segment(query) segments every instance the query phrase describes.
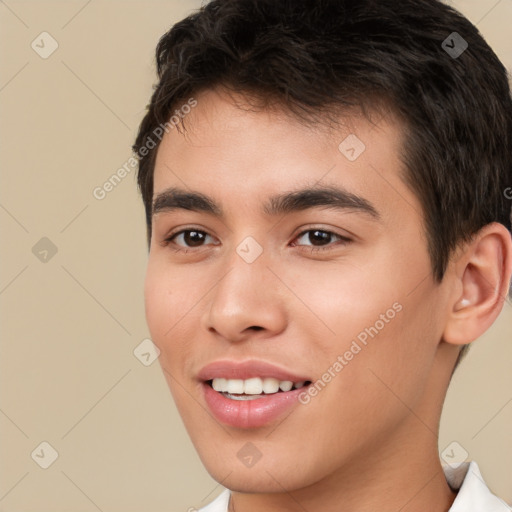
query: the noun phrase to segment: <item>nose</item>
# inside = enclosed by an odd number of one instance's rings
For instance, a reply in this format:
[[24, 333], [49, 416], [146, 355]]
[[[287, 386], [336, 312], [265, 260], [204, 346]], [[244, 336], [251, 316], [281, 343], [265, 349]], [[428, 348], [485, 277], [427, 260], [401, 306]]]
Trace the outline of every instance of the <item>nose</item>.
[[258, 338], [266, 338], [275, 336], [285, 329], [287, 320], [286, 301], [286, 289], [276, 276], [275, 269], [271, 271], [268, 267], [269, 261], [264, 252], [253, 263], [248, 263], [234, 251], [227, 265], [223, 265], [222, 277], [212, 291], [201, 319], [201, 327], [231, 342], [238, 342], [255, 335], [259, 331]]

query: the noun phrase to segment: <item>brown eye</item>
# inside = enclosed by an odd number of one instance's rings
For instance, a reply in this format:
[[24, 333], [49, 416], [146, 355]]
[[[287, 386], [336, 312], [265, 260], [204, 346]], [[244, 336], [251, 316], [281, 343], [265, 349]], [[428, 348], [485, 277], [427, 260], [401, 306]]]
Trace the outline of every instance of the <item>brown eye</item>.
[[333, 245], [332, 241], [333, 237], [342, 243], [347, 243], [352, 241], [348, 238], [329, 231], [321, 229], [313, 228], [302, 232], [298, 235], [297, 240], [303, 239], [309, 242], [309, 244], [293, 244], [298, 245], [313, 247], [313, 248], [317, 247], [320, 249], [324, 248], [329, 249]]
[[179, 247], [188, 248], [192, 248], [199, 247], [203, 246], [205, 241], [210, 235], [203, 231], [194, 229], [186, 229], [173, 234], [164, 240], [165, 245], [169, 244], [173, 244]]
[[187, 245], [191, 247], [195, 247], [200, 246], [205, 239], [206, 233], [199, 231], [187, 230], [179, 234], [183, 234], [183, 240]]

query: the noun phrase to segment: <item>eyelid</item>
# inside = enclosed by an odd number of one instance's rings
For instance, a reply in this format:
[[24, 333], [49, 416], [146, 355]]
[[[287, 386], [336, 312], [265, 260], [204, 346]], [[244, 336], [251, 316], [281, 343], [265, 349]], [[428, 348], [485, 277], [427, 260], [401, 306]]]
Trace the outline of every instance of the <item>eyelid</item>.
[[353, 237], [348, 234], [342, 234], [332, 229], [327, 228], [320, 226], [310, 226], [302, 230], [294, 236], [294, 239], [298, 238], [311, 231], [321, 231], [338, 237], [343, 240], [352, 241]]
[[[185, 226], [170, 232], [169, 234], [165, 235], [161, 243], [162, 246], [166, 246], [173, 243], [173, 239], [182, 234], [186, 232], [193, 231], [199, 232], [211, 237], [216, 238], [207, 231], [207, 230], [193, 226]], [[182, 250], [200, 250], [205, 246], [193, 247], [188, 247], [175, 244], [184, 249]]]
[[[298, 233], [294, 235], [292, 242], [292, 246], [307, 248], [313, 252], [326, 251], [333, 250], [340, 245], [345, 245], [354, 241], [352, 238], [321, 226], [308, 226], [310, 227], [304, 228]], [[189, 247], [180, 245], [175, 243], [174, 239], [178, 236], [186, 232], [195, 231], [199, 232], [214, 238], [207, 230], [193, 226], [184, 226], [166, 235], [161, 243], [163, 247], [171, 246], [172, 251], [186, 253], [193, 252], [197, 253], [205, 248], [208, 244], [195, 247]], [[321, 246], [298, 244], [293, 242], [293, 241], [312, 231], [320, 231], [339, 238], [338, 243], [332, 242]]]
[[299, 239], [306, 234], [312, 231], [319, 231], [326, 233], [332, 237], [337, 237], [339, 240], [332, 241], [324, 245], [316, 246], [312, 244], [311, 245], [303, 244], [297, 244], [296, 242], [292, 242], [292, 246], [296, 246], [300, 248], [300, 250], [306, 250], [306, 249], [312, 253], [319, 253], [325, 251], [325, 252], [336, 250], [337, 247], [344, 246], [354, 241], [350, 237], [340, 234], [335, 231], [316, 226], [318, 227], [311, 227], [304, 229], [295, 236], [294, 236], [293, 240]]

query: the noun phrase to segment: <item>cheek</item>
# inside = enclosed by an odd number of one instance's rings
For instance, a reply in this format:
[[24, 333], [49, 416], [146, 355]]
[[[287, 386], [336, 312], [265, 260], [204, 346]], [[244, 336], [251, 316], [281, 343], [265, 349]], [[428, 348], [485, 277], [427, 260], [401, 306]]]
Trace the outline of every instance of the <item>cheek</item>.
[[[304, 304], [294, 301], [295, 307], [304, 309], [306, 313], [294, 316], [302, 324], [310, 326], [323, 335], [316, 335], [315, 349], [322, 347], [327, 353], [331, 352], [335, 353], [348, 348], [352, 340], [361, 332], [379, 322], [378, 327], [383, 327], [379, 316], [389, 311], [388, 317], [393, 318], [397, 315], [393, 305], [399, 297], [391, 293], [389, 283], [385, 282], [380, 271], [375, 264], [364, 263], [360, 266], [343, 262], [326, 263], [321, 270], [318, 263], [308, 266], [304, 265], [300, 272], [290, 277], [294, 284], [292, 289], [295, 294]], [[305, 305], [309, 311], [305, 310]]]
[[[377, 301], [382, 305], [376, 309], [372, 306], [370, 315], [365, 314], [364, 308], [352, 312], [361, 320], [355, 323], [350, 321], [346, 336], [341, 337], [338, 347], [343, 347], [343, 357], [347, 362], [340, 374], [330, 397], [339, 407], [336, 414], [341, 420], [347, 415], [353, 418], [356, 424], [360, 420], [359, 429], [370, 434], [375, 427], [365, 424], [368, 410], [372, 410], [374, 418], [384, 430], [389, 428], [408, 417], [410, 408], [414, 409], [420, 405], [426, 392], [426, 388], [435, 356], [439, 332], [439, 323], [434, 315], [428, 315], [428, 294], [420, 294], [413, 299], [405, 294], [397, 293], [398, 300], [391, 304], [387, 300]], [[336, 400], [337, 395], [345, 398], [341, 403]]]
[[183, 384], [190, 379], [193, 373], [197, 359], [203, 352], [197, 345], [198, 331], [205, 293], [211, 285], [199, 272], [193, 272], [178, 266], [170, 266], [165, 258], [154, 256], [148, 263], [144, 287], [146, 321], [153, 341], [160, 351], [159, 361], [173, 395], [178, 403]]
[[[429, 371], [429, 362], [434, 357], [439, 327], [432, 298], [436, 294], [429, 283], [432, 279], [425, 279], [421, 287], [416, 290], [419, 280], [417, 276], [429, 276], [428, 260], [424, 260], [421, 273], [417, 268], [402, 267], [395, 261], [401, 257], [389, 251], [391, 258], [382, 253], [373, 262], [363, 262], [359, 265], [339, 264], [335, 266], [325, 266], [325, 270], [319, 273], [318, 268], [302, 269], [301, 278], [296, 278], [293, 290], [311, 310], [299, 316], [303, 330], [308, 330], [315, 341], [310, 353], [318, 378], [330, 369], [336, 374], [335, 383], [332, 387], [350, 404], [349, 410], [357, 410], [362, 405], [361, 396], [369, 404], [374, 401], [378, 403], [382, 395], [392, 395], [386, 385], [414, 401], [413, 390], [421, 389], [421, 385]], [[351, 401], [357, 389], [358, 400]], [[305, 309], [303, 305], [297, 302], [297, 308]], [[341, 364], [337, 356], [342, 356]]]
[[146, 275], [144, 289], [146, 321], [153, 341], [164, 355], [168, 352], [180, 350], [180, 344], [175, 342], [183, 338], [178, 333], [189, 309], [184, 298], [188, 295], [183, 293], [181, 281], [156, 261], [149, 261]]
[[164, 337], [165, 332], [170, 326], [170, 319], [167, 312], [172, 311], [172, 297], [166, 284], [165, 276], [162, 276], [155, 264], [150, 261], [147, 269], [144, 286], [145, 311], [147, 324], [154, 342], [158, 345]]

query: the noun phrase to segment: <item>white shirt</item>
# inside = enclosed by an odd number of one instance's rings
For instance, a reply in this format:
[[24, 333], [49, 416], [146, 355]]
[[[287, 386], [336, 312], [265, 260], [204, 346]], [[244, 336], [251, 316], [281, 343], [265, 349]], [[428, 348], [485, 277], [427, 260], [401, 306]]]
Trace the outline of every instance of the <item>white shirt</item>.
[[[458, 493], [449, 512], [512, 512], [512, 508], [502, 500], [491, 493], [482, 477], [478, 466], [475, 461], [470, 461], [462, 464], [455, 469], [448, 465], [443, 465], [446, 479], [449, 484], [454, 490], [458, 490]], [[230, 494], [229, 489], [224, 489], [218, 497], [212, 502], [197, 512], [228, 512], [228, 506]]]

